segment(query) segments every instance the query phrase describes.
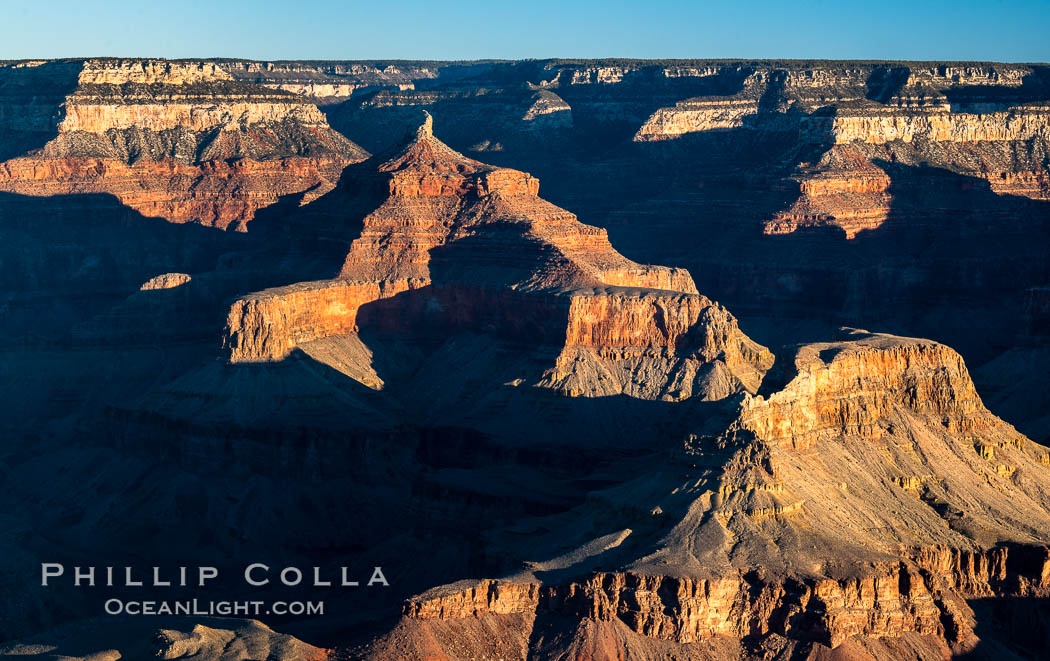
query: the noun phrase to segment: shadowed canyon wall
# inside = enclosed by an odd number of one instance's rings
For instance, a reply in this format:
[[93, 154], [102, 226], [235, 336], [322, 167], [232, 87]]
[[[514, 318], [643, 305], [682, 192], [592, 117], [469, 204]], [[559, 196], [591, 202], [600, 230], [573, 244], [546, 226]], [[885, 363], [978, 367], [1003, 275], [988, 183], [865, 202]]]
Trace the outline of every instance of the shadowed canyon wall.
[[[4, 391], [2, 497], [6, 599], [0, 609], [1, 656], [110, 658], [199, 652], [200, 658], [534, 658], [857, 659], [1032, 658], [1039, 637], [1014, 635], [993, 609], [1020, 609], [1036, 622], [1050, 590], [1050, 421], [1047, 417], [1050, 183], [1050, 74], [1045, 66], [984, 63], [730, 61], [316, 62], [92, 59], [0, 63], [0, 345]], [[324, 619], [265, 617], [266, 624], [193, 619], [121, 627], [88, 620], [99, 592], [41, 591], [31, 568], [43, 561], [148, 564], [215, 563], [233, 577], [247, 553], [274, 564], [385, 567], [390, 588], [331, 593]], [[270, 585], [267, 598], [295, 597], [297, 592]], [[254, 595], [227, 584], [223, 599]]]

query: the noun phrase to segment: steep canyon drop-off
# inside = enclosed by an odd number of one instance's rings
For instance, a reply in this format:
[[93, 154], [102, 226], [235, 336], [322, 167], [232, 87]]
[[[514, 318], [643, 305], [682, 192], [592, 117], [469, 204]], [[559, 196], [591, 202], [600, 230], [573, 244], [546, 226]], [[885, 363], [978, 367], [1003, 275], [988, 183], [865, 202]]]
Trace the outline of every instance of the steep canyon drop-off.
[[[1050, 574], [1050, 422], [1047, 416], [1050, 182], [1050, 69], [1041, 65], [760, 61], [282, 62], [96, 59], [0, 63], [0, 260], [4, 395], [4, 601], [0, 606], [1, 655], [35, 658], [531, 658], [862, 659], [1031, 658], [1044, 648]], [[311, 619], [99, 621], [99, 593], [36, 586], [39, 562], [174, 566], [199, 557], [234, 572], [248, 552], [276, 565], [384, 566], [390, 589], [325, 595], [327, 616]]]

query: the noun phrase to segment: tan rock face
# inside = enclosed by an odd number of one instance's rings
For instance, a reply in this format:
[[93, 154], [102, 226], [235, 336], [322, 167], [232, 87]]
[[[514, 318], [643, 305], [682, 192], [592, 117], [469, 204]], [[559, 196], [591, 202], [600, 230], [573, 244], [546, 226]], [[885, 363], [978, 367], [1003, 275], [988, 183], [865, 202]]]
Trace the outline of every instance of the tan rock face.
[[643, 637], [685, 645], [706, 644], [720, 636], [741, 639], [780, 636], [836, 648], [856, 639], [925, 636], [943, 653], [971, 651], [978, 641], [968, 599], [1050, 594], [1050, 550], [1044, 533], [1050, 525], [1050, 472], [1040, 463], [1043, 450], [984, 409], [958, 353], [935, 342], [849, 331], [840, 342], [799, 346], [794, 359], [777, 370], [792, 377], [767, 396], [745, 397], [736, 420], [718, 438], [690, 436], [685, 451], [698, 473], [683, 483], [677, 470], [667, 497], [654, 502], [624, 487], [608, 495], [614, 512], [618, 498], [642, 508], [658, 501], [655, 517], [677, 512], [660, 535], [624, 554], [612, 556], [593, 572], [579, 559], [579, 578], [546, 580], [541, 572], [435, 588], [406, 602], [398, 640], [414, 640], [411, 631], [430, 631], [434, 621], [474, 622], [517, 617], [537, 623], [551, 616], [584, 622], [618, 622]]
[[[257, 211], [283, 196], [319, 186], [330, 187], [346, 164], [365, 158], [365, 152], [331, 129], [318, 109], [295, 95], [240, 83], [214, 63], [141, 60], [94, 60], [83, 63], [74, 89], [66, 97], [61, 112], [48, 142], [35, 150], [0, 164], [0, 189], [25, 195], [42, 196], [107, 192], [147, 216], [241, 230]], [[21, 127], [23, 114], [46, 130], [47, 114], [27, 107], [5, 107], [3, 121]]]
[[534, 612], [539, 604], [542, 588], [538, 583], [511, 583], [492, 580], [484, 580], [476, 582], [467, 581], [436, 589], [411, 600], [405, 604], [404, 612], [407, 616], [420, 619], [453, 619], [471, 617], [479, 617], [489, 613], [504, 615], [509, 614]]
[[[915, 137], [915, 142], [898, 137], [887, 141], [862, 131], [855, 139], [838, 142], [830, 147], [817, 164], [799, 170], [786, 185], [798, 188], [799, 196], [792, 204], [764, 224], [763, 231], [767, 234], [789, 234], [802, 228], [834, 226], [840, 228], [850, 240], [862, 232], [879, 228], [889, 219], [901, 196], [927, 194], [932, 213], [939, 205], [950, 206], [953, 198], [983, 186], [1000, 195], [1017, 195], [1039, 200], [1050, 199], [1050, 174], [1037, 163], [1024, 164], [1015, 154], [1027, 152], [1026, 143], [1041, 144], [1045, 136], [958, 139], [948, 136], [935, 143], [930, 136]], [[910, 167], [921, 166], [928, 158], [949, 172], [942, 162], [950, 160], [955, 170], [962, 164], [970, 164], [965, 178], [940, 181], [941, 190], [931, 187], [925, 191], [893, 179], [889, 174], [897, 164]], [[905, 220], [912, 228], [928, 221], [919, 217]]]
[[[766, 97], [766, 112], [782, 112], [789, 108], [797, 112], [811, 113], [818, 109], [833, 107], [836, 113], [816, 123], [836, 144], [858, 140], [879, 144], [895, 140], [968, 141], [1011, 141], [1046, 137], [1046, 104], [1036, 103], [1012, 104], [1002, 102], [992, 90], [983, 98], [978, 90], [971, 94], [986, 101], [968, 101], [969, 105], [982, 106], [980, 114], [956, 110], [946, 94], [961, 87], [1022, 89], [1025, 79], [1033, 74], [1027, 67], [1005, 67], [999, 71], [991, 67], [922, 69], [901, 65], [894, 70], [900, 76], [899, 87], [879, 90], [880, 83], [886, 85], [892, 75], [875, 67], [840, 61], [823, 67], [757, 67], [751, 70], [739, 92], [729, 97], [700, 97], [681, 101], [670, 107], [661, 108], [649, 117], [635, 136], [635, 141], [668, 140], [690, 133], [742, 127], [744, 118], [759, 113], [759, 98]], [[688, 71], [691, 76], [715, 76], [742, 69], [739, 64], [728, 64], [701, 71]], [[799, 131], [799, 124], [785, 123], [780, 130]]]
[[307, 126], [328, 127], [324, 117], [315, 106], [306, 104], [275, 103], [269, 102], [242, 102], [224, 103], [208, 106], [198, 103], [181, 103], [177, 102], [155, 104], [139, 103], [116, 105], [93, 104], [80, 102], [67, 106], [65, 117], [59, 125], [60, 132], [69, 133], [80, 131], [95, 133], [104, 133], [110, 130], [125, 130], [134, 128], [155, 131], [182, 129], [193, 131], [203, 131], [218, 127], [233, 130], [245, 125], [290, 120]]
[[723, 349], [726, 338], [710, 336], [695, 338], [688, 337], [689, 332], [713, 304], [703, 296], [665, 294], [656, 292], [633, 294], [621, 293], [573, 296], [566, 340], [566, 347], [580, 346], [613, 351], [634, 347], [651, 347], [665, 349], [672, 349], [696, 341], [711, 358]]
[[79, 75], [79, 84], [104, 85], [122, 85], [128, 83], [158, 85], [183, 85], [228, 80], [233, 80], [232, 76], [216, 63], [204, 61], [130, 60], [107, 60], [88, 60]]
[[161, 289], [169, 289], [178, 287], [191, 281], [192, 279], [190, 275], [185, 273], [166, 273], [154, 277], [144, 283], [140, 288], [141, 291], [147, 291]]
[[746, 336], [729, 313], [703, 296], [659, 291], [611, 290], [597, 294], [574, 295], [571, 300], [565, 342], [553, 368], [545, 373], [541, 384], [570, 395], [603, 396], [624, 394], [644, 399], [680, 400], [695, 397], [717, 400], [741, 391], [755, 392], [766, 370], [774, 363], [772, 353]]
[[537, 613], [600, 621], [619, 620], [640, 635], [687, 644], [701, 642], [718, 635], [739, 638], [777, 633], [837, 645], [853, 635], [900, 636], [903, 632], [940, 633], [940, 611], [921, 578], [909, 575], [900, 565], [880, 568], [877, 574], [861, 580], [836, 582], [828, 580], [811, 584], [777, 585], [751, 584], [739, 577], [714, 580], [697, 580], [633, 574], [596, 574], [585, 582], [561, 586], [483, 581], [459, 592], [420, 595], [406, 603], [404, 617], [420, 620], [478, 618], [488, 615], [528, 614]]
[[402, 613], [407, 620], [435, 620], [478, 619], [491, 615], [552, 615], [596, 621], [618, 620], [643, 636], [687, 644], [705, 641], [717, 636], [740, 638], [777, 634], [836, 647], [855, 636], [876, 637], [900, 637], [910, 632], [944, 638], [948, 646], [962, 651], [977, 642], [967, 620], [970, 613], [961, 598], [1013, 595], [1007, 579], [1024, 586], [1020, 594], [1046, 593], [1050, 584], [1040, 573], [1050, 569], [1050, 558], [1045, 549], [1032, 555], [1030, 572], [1008, 572], [1004, 566], [1011, 552], [1007, 549], [963, 554], [945, 549], [928, 549], [918, 553], [914, 562], [886, 562], [875, 566], [867, 576], [858, 579], [795, 581], [779, 584], [756, 582], [740, 576], [713, 580], [640, 575], [635, 573], [595, 574], [584, 582], [561, 586], [488, 580], [436, 589], [407, 601]]
[[[890, 189], [891, 176], [886, 164], [911, 168], [933, 168], [984, 181], [994, 193], [1050, 200], [1050, 181], [1044, 158], [1050, 137], [1045, 88], [1038, 69], [1024, 66], [919, 66], [908, 63], [883, 68], [844, 62], [812, 67], [757, 67], [730, 96], [711, 95], [687, 99], [655, 111], [643, 122], [634, 137], [635, 142], [671, 141], [690, 135], [715, 140], [717, 132], [734, 132], [742, 142], [779, 139], [824, 152], [816, 162], [802, 162], [782, 185], [786, 191], [798, 188], [798, 198], [764, 218], [763, 232], [768, 235], [790, 234], [801, 229], [831, 227], [841, 229], [848, 240], [885, 225], [904, 191]], [[726, 64], [716, 76], [731, 71], [734, 65]], [[906, 222], [924, 222], [921, 217]]]
[[616, 66], [594, 66], [578, 68], [571, 72], [571, 84], [576, 85], [586, 84], [605, 83], [607, 84], [620, 82], [627, 71], [625, 68]]
[[352, 96], [359, 86], [352, 84], [322, 83], [276, 83], [265, 85], [268, 87], [297, 94], [303, 96], [317, 98], [344, 98]]
[[928, 66], [920, 68], [912, 68], [908, 77], [908, 86], [917, 86], [925, 83], [929, 84], [946, 83], [968, 85], [988, 85], [1019, 87], [1023, 84], [1024, 79], [1028, 72], [1024, 68], [999, 66], [992, 64], [954, 65]]
[[[844, 350], [833, 345], [809, 345], [800, 351], [795, 363], [798, 374], [784, 389], [766, 399], [756, 398], [745, 405], [740, 425], [769, 443], [784, 443], [796, 449], [809, 449], [821, 433], [848, 433], [862, 436], [881, 435], [876, 424], [886, 417], [891, 407], [903, 406], [919, 414], [943, 418], [946, 429], [957, 434], [973, 433], [984, 425], [999, 422], [984, 409], [960, 356], [953, 350], [937, 343], [918, 341], [887, 345], [876, 337], [870, 344]], [[822, 351], [829, 361], [822, 361]]]
[[634, 137], [637, 142], [655, 141], [672, 139], [690, 133], [730, 129], [744, 126], [745, 118], [755, 115], [758, 111], [758, 102], [753, 100], [743, 99], [741, 100], [707, 101], [698, 100], [678, 103], [674, 108], [661, 108], [643, 124]]
[[421, 63], [402, 63], [397, 66], [372, 64], [361, 62], [327, 62], [323, 63], [236, 61], [224, 61], [217, 64], [237, 80], [257, 84], [328, 102], [336, 102], [352, 96], [360, 90], [373, 90], [379, 88], [410, 90], [414, 88], [416, 81], [429, 81], [438, 77], [445, 66]]
[[[795, 375], [778, 392], [745, 400], [729, 433], [762, 457], [733, 465], [720, 479], [719, 494], [729, 494], [721, 515], [732, 534], [749, 537], [765, 526], [765, 516], [821, 531], [816, 548], [782, 549], [762, 562], [818, 568], [841, 558], [878, 554], [901, 556], [901, 549], [988, 549], [998, 543], [1045, 545], [1044, 531], [1050, 524], [1050, 474], [1040, 462], [1044, 450], [985, 409], [958, 354], [945, 346], [926, 341], [855, 332], [845, 342], [802, 346], [791, 367], [781, 366]], [[697, 441], [698, 457], [709, 456], [712, 446]], [[755, 470], [753, 460], [765, 467]]]
[[941, 112], [917, 113], [874, 112], [870, 114], [852, 114], [834, 117], [831, 129], [834, 141], [839, 144], [857, 141], [880, 144], [897, 140], [908, 142], [919, 139], [941, 142], [1021, 141], [1050, 138], [1050, 109], [1042, 107], [1024, 107], [1009, 111], [978, 114]]
[[280, 360], [288, 356], [299, 344], [329, 336], [352, 333], [357, 330], [357, 311], [363, 305], [407, 290], [408, 282], [356, 282], [343, 280], [305, 283], [262, 292], [237, 300], [231, 308], [227, 320], [225, 343], [232, 362], [266, 362]]
[[563, 128], [572, 126], [571, 107], [562, 98], [551, 92], [544, 90], [537, 93], [534, 101], [522, 117], [522, 120], [549, 128], [556, 127]]

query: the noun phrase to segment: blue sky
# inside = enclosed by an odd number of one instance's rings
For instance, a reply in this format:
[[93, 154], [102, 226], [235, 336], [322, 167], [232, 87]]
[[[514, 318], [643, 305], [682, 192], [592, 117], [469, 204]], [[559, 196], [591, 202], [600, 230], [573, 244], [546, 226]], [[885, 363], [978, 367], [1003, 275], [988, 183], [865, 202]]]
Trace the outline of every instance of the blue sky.
[[722, 0], [718, 2], [678, 0], [617, 1], [475, 0], [418, 1], [414, 0], [258, 0], [254, 1], [200, 0], [0, 0], [0, 59], [96, 56], [239, 57], [258, 59], [506, 59], [561, 57], [910, 59], [1029, 61], [1050, 61], [1050, 0], [869, 0], [862, 2], [826, 0]]

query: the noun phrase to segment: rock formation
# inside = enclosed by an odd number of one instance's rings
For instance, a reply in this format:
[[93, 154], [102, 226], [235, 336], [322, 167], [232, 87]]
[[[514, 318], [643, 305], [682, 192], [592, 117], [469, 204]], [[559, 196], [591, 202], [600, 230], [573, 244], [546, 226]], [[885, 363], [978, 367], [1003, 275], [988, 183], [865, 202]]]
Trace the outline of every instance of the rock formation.
[[154, 277], [147, 281], [139, 289], [143, 291], [161, 289], [168, 289], [181, 286], [192, 280], [190, 275], [183, 273], [165, 273]]
[[380, 89], [412, 90], [419, 86], [426, 86], [438, 80], [453, 80], [466, 75], [471, 75], [487, 66], [483, 63], [457, 63], [400, 61], [396, 63], [368, 62], [265, 62], [232, 60], [215, 63], [235, 79], [298, 94], [326, 104], [337, 103], [356, 94], [371, 92]]
[[606, 514], [593, 529], [631, 525], [619, 534], [597, 539], [546, 562], [524, 562], [525, 571], [497, 580], [466, 581], [430, 591], [407, 601], [401, 625], [365, 651], [368, 658], [381, 658], [396, 646], [403, 658], [492, 653], [483, 631], [502, 631], [533, 654], [551, 650], [622, 649], [645, 655], [664, 645], [682, 658], [718, 658], [727, 637], [743, 658], [766, 658], [757, 641], [805, 650], [870, 646], [874, 639], [913, 640], [921, 659], [968, 651], [977, 644], [970, 598], [1050, 595], [1050, 549], [1045, 545], [1050, 522], [1050, 454], [984, 409], [958, 354], [933, 342], [851, 331], [840, 341], [798, 347], [793, 366], [779, 368], [786, 384], [765, 395], [743, 397], [737, 419], [720, 435], [689, 434], [676, 465], [662, 468], [663, 490], [644, 478], [595, 495], [586, 510], [565, 515], [580, 524], [598, 509]]
[[[272, 204], [282, 196], [317, 188], [331, 188], [345, 165], [366, 157], [365, 152], [331, 129], [317, 108], [293, 94], [237, 82], [215, 63], [118, 60], [91, 60], [83, 62], [70, 91], [49, 113], [59, 119], [52, 134], [29, 151], [0, 164], [0, 190], [27, 195], [48, 196], [89, 193], [110, 193], [141, 214], [178, 222], [192, 222], [221, 228], [244, 227], [258, 209]], [[0, 117], [10, 127], [24, 124], [28, 108], [10, 103]], [[0, 72], [5, 77], [26, 76], [32, 67], [6, 66]], [[46, 89], [50, 82], [44, 74], [36, 84]]]
[[[1048, 394], [1047, 106], [1050, 84], [1045, 65], [755, 61], [291, 62], [94, 60], [0, 62], [0, 351], [0, 430], [13, 441], [0, 449], [1, 568], [0, 635], [11, 658], [510, 658], [852, 659], [1037, 658], [1048, 645], [1050, 470]], [[324, 618], [92, 620], [107, 589], [47, 588], [22, 567], [99, 558], [140, 566], [214, 563], [232, 577], [246, 556], [281, 565], [385, 566], [391, 585], [373, 591], [227, 587], [191, 594], [203, 598], [326, 599]]]
[[[429, 113], [408, 143], [391, 156], [376, 158], [347, 172], [359, 192], [381, 190], [389, 196], [363, 219], [360, 236], [354, 240], [337, 279], [300, 284], [250, 295], [237, 301], [229, 313], [226, 342], [233, 362], [281, 360], [301, 344], [331, 336], [355, 333], [362, 324], [404, 332], [416, 324], [456, 331], [485, 328], [505, 336], [563, 348], [554, 366], [539, 383], [571, 394], [604, 395], [623, 393], [646, 398], [722, 398], [741, 390], [754, 391], [772, 360], [769, 352], [741, 334], [731, 314], [697, 293], [689, 275], [682, 270], [635, 264], [613, 250], [604, 231], [578, 223], [575, 216], [538, 198], [538, 181], [526, 173], [484, 165], [452, 150], [434, 136]], [[392, 306], [377, 305], [383, 299], [392, 299]]]
[[[792, 176], [801, 194], [795, 204], [769, 218], [764, 231], [773, 234], [790, 233], [801, 227], [837, 226], [851, 239], [859, 232], [879, 227], [888, 218], [893, 201], [889, 175], [878, 162], [936, 167], [986, 180], [995, 192], [1048, 200], [1050, 186], [1044, 157], [1050, 132], [1050, 118], [1045, 101], [1047, 90], [1043, 72], [1022, 67], [943, 67], [849, 68], [833, 65], [806, 72], [787, 70], [753, 72], [738, 95], [724, 99], [698, 98], [658, 110], [635, 135], [637, 141], [666, 140], [693, 133], [739, 128], [766, 131], [789, 131], [805, 141], [830, 145], [818, 162], [801, 167]], [[763, 101], [767, 112], [774, 103], [784, 111], [779, 117], [763, 116]]]

